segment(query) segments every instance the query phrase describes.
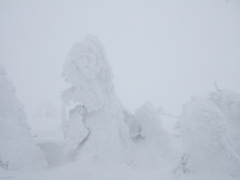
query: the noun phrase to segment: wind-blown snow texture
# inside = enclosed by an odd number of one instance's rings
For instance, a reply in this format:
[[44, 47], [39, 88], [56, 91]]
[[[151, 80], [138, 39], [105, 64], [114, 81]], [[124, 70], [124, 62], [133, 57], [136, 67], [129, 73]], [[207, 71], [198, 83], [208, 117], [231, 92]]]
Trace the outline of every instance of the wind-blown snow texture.
[[[72, 142], [66, 142], [66, 146], [69, 146], [74, 147], [75, 151], [79, 151], [78, 155], [82, 158], [89, 156], [92, 161], [100, 162], [105, 161], [130, 161], [130, 155], [133, 149], [133, 145], [129, 137], [128, 129], [123, 120], [124, 114], [120, 103], [116, 97], [113, 82], [113, 76], [106, 54], [105, 50], [97, 38], [93, 36], [86, 36], [83, 42], [75, 44], [66, 58], [63, 68], [63, 76], [68, 83], [73, 84], [70, 88], [63, 92], [62, 99], [65, 106], [70, 104], [71, 101], [82, 105], [85, 110], [85, 116], [81, 113], [73, 114], [65, 124], [67, 124], [68, 130], [67, 131], [72, 133], [66, 133], [66, 137]], [[76, 126], [81, 127], [81, 131], [75, 130]], [[70, 139], [74, 137], [74, 141]]]
[[150, 151], [149, 153], [153, 156], [155, 160], [160, 160], [169, 155], [171, 149], [169, 143], [169, 134], [163, 129], [159, 115], [157, 111], [151, 103], [148, 102], [144, 104], [138, 109], [137, 110], [135, 114], [135, 119], [134, 126], [138, 126], [139, 127], [134, 129], [139, 129], [139, 134], [136, 134], [136, 137], [140, 140], [138, 141], [143, 141]]
[[67, 56], [63, 68], [63, 77], [65, 77], [65, 81], [72, 84], [72, 87], [66, 90], [63, 95], [65, 101], [73, 101], [80, 102], [86, 106], [89, 112], [102, 108], [107, 98], [114, 94], [114, 87], [112, 82], [113, 78], [112, 72], [108, 62], [105, 50], [99, 40], [93, 36], [86, 36], [83, 42], [74, 44], [70, 52]]
[[180, 124], [184, 150], [184, 156], [182, 159], [184, 167], [191, 171], [195, 171], [200, 168], [222, 171], [225, 171], [235, 176], [240, 170], [240, 158], [233, 149], [229, 140], [226, 121], [224, 116], [222, 112], [216, 107], [211, 103], [207, 102], [205, 99], [197, 98], [192, 98], [191, 102], [184, 106], [184, 110], [180, 118]]
[[33, 142], [30, 138], [31, 133], [30, 128], [26, 120], [26, 117], [24, 112], [22, 103], [16, 98], [15, 94], [15, 90], [12, 83], [6, 76], [6, 71], [4, 67], [0, 64], [0, 167], [11, 170], [18, 169], [38, 169], [47, 165], [45, 161], [42, 153], [40, 150]]
[[228, 132], [232, 142], [232, 144], [235, 150], [238, 154], [240, 157], [240, 97], [238, 93], [229, 90], [223, 89], [225, 90], [219, 90], [215, 92], [210, 93], [208, 97], [208, 98], [211, 102], [215, 103], [218, 108], [222, 111], [225, 117], [228, 128]]

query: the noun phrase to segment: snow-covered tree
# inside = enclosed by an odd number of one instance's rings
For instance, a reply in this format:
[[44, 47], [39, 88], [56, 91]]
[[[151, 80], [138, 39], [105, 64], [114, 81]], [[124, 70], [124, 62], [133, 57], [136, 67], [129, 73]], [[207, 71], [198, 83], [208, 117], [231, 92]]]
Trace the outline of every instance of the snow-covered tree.
[[170, 138], [168, 133], [164, 129], [161, 124], [161, 122], [158, 111], [151, 103], [147, 102], [147, 103], [143, 104], [140, 108], [136, 110], [135, 116], [135, 120], [132, 127], [132, 132], [136, 131], [135, 133], [135, 137], [138, 141], [142, 141], [150, 152], [149, 152], [153, 158], [157, 160], [161, 160], [162, 158], [168, 156], [171, 150], [170, 145]]
[[223, 114], [216, 106], [209, 102], [205, 99], [197, 98], [192, 98], [191, 102], [185, 105], [184, 104], [184, 109], [179, 121], [181, 130], [181, 134], [183, 139], [183, 148], [184, 153], [182, 157], [181, 161], [174, 171], [183, 170], [183, 172], [192, 171], [201, 168], [216, 170], [226, 171], [233, 175], [240, 171], [240, 159], [233, 149], [230, 143], [227, 132], [227, 125]]
[[26, 118], [23, 108], [24, 108], [21, 102], [17, 98], [15, 94], [15, 90], [12, 83], [6, 76], [6, 71], [4, 67], [0, 64], [0, 167], [11, 170], [18, 169], [34, 169], [43, 167], [47, 165], [45, 161], [42, 153], [38, 147], [34, 144], [30, 137], [30, 129], [28, 124]]
[[[62, 95], [64, 111], [66, 108], [72, 102], [78, 105], [72, 110], [71, 110], [69, 118], [65, 118], [65, 127], [70, 128], [65, 130], [65, 135], [67, 139], [75, 138], [70, 143], [67, 141], [65, 149], [75, 149], [81, 157], [85, 157], [89, 156], [93, 161], [103, 161], [107, 159], [112, 160], [125, 160], [128, 155], [131, 151], [132, 144], [129, 135], [127, 127], [124, 122], [124, 114], [120, 103], [116, 97], [113, 82], [113, 76], [111, 68], [108, 62], [107, 56], [104, 48], [97, 38], [93, 36], [86, 36], [83, 42], [74, 44], [64, 63], [63, 70], [63, 76], [66, 82], [70, 83], [71, 87], [64, 91]], [[71, 148], [66, 147], [71, 145]]]
[[226, 122], [228, 126], [228, 132], [230, 136], [233, 146], [237, 153], [240, 155], [240, 97], [238, 93], [226, 89], [220, 90], [217, 87], [217, 90], [218, 91], [209, 93], [208, 97], [208, 101], [209, 100], [212, 102], [221, 110], [225, 117]]

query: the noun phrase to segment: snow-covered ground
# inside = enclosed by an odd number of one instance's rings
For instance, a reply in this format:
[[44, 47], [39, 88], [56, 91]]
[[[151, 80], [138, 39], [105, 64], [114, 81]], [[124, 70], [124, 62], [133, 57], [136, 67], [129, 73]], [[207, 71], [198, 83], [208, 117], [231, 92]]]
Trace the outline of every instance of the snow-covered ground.
[[[124, 163], [117, 163], [113, 164], [90, 162], [84, 159], [78, 159], [74, 161], [65, 162], [63, 158], [62, 147], [64, 143], [64, 137], [61, 129], [62, 123], [61, 119], [45, 118], [37, 118], [29, 120], [29, 124], [32, 132], [32, 137], [34, 140], [46, 154], [46, 159], [50, 165], [47, 169], [43, 169], [39, 171], [7, 171], [0, 168], [0, 179], [25, 180], [98, 180], [162, 180], [216, 180], [238, 180], [240, 177], [235, 177], [223, 172], [208, 172], [199, 170], [199, 171], [187, 173], [173, 173], [173, 169], [179, 161], [181, 153], [181, 141], [180, 137], [172, 136], [173, 144], [176, 150], [180, 152], [172, 159], [166, 159], [159, 163], [151, 161], [147, 152], [146, 147], [139, 145], [138, 158], [140, 158], [141, 165], [128, 165]], [[174, 128], [177, 119], [165, 116], [161, 116], [163, 128], [168, 128], [170, 133], [176, 131]]]

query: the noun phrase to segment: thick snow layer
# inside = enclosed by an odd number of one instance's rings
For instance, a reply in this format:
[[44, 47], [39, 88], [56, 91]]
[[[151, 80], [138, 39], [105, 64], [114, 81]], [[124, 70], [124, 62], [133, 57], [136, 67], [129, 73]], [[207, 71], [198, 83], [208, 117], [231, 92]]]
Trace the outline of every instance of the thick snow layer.
[[239, 94], [236, 93], [228, 90], [224, 90], [220, 93], [218, 104], [219, 102], [219, 108], [224, 114], [226, 119], [227, 125], [228, 123], [229, 134], [231, 138], [232, 142], [234, 148], [240, 157], [240, 98]]
[[[124, 163], [114, 164], [99, 163], [91, 162], [82, 158], [81, 160], [70, 162], [66, 164], [48, 169], [43, 170], [35, 172], [9, 171], [0, 168], [0, 179], [25, 180], [53, 180], [57, 179], [62, 180], [121, 180], [131, 180], [135, 179], [140, 180], [157, 180], [161, 179], [168, 180], [232, 180], [238, 180], [240, 177], [234, 177], [224, 172], [216, 172], [208, 170], [197, 170], [199, 171], [183, 174], [176, 174], [172, 173], [172, 169], [176, 164], [177, 159], [174, 161], [165, 161], [165, 164], [159, 163], [154, 163], [150, 162], [144, 167], [133, 165], [131, 166]], [[48, 148], [49, 162], [57, 164], [58, 160], [57, 156], [61, 157], [58, 150], [50, 146], [49, 142], [54, 142], [61, 145], [64, 141], [63, 133], [60, 131], [61, 123], [62, 123], [61, 119], [32, 119], [29, 122], [36, 142], [40, 142], [46, 146], [46, 151]], [[138, 157], [145, 162], [149, 159], [143, 159], [145, 158], [149, 158], [146, 153], [145, 149], [141, 149], [142, 155]], [[166, 121], [161, 124], [166, 124]]]
[[[143, 180], [149, 179], [154, 180], [162, 179], [167, 180], [208, 180], [212, 179], [221, 180], [239, 180], [240, 164], [240, 158], [237, 153], [240, 147], [239, 138], [240, 99], [238, 94], [225, 90], [210, 94], [209, 100], [197, 98], [193, 98], [191, 102], [185, 105], [179, 121], [170, 114], [166, 114], [162, 108], [157, 109], [150, 103], [146, 103], [137, 110], [134, 116], [121, 105], [115, 93], [113, 81], [113, 75], [103, 46], [95, 36], [86, 36], [83, 42], [75, 44], [66, 58], [63, 68], [63, 78], [72, 86], [62, 93], [63, 104], [61, 121], [53, 112], [53, 108], [48, 105], [40, 106], [34, 118], [29, 120], [30, 128], [23, 110], [23, 106], [15, 96], [15, 91], [11, 82], [6, 76], [6, 69], [0, 65], [0, 179], [35, 180], [39, 179], [86, 180], [130, 180], [134, 179]], [[35, 169], [45, 167], [49, 167], [38, 171], [21, 171], [27, 169]], [[179, 165], [175, 166], [181, 158]]]
[[[176, 161], [165, 161], [165, 164], [158, 163], [146, 164], [145, 168], [135, 165], [131, 166], [124, 163], [114, 164], [98, 163], [92, 162], [82, 159], [78, 161], [69, 162], [63, 165], [35, 172], [10, 171], [6, 171], [0, 168], [0, 179], [25, 180], [67, 180], [126, 180], [131, 180], [135, 179], [140, 180], [157, 180], [161, 179], [168, 180], [225, 180], [238, 180], [240, 177], [233, 177], [223, 172], [201, 171], [194, 172], [186, 174], [176, 174], [172, 173], [172, 168], [176, 163]], [[49, 150], [49, 156], [51, 153], [52, 163], [57, 163], [57, 156], [59, 155], [57, 150], [48, 146], [48, 142], [55, 142], [59, 143], [64, 141], [62, 132], [60, 131], [61, 123], [61, 119], [48, 119], [32, 119], [30, 124], [36, 141], [46, 145]], [[143, 157], [139, 156], [141, 160], [146, 162], [144, 158], [148, 158], [147, 153], [144, 149], [141, 149]], [[50, 154], [50, 149], [52, 151]]]
[[103, 106], [106, 98], [112, 93], [114, 87], [112, 81], [113, 77], [112, 73], [106, 54], [105, 49], [97, 38], [93, 36], [86, 36], [83, 42], [77, 43], [73, 46], [70, 52], [67, 56], [63, 68], [63, 76], [66, 82], [71, 83], [72, 87], [66, 90], [63, 95], [63, 99], [67, 102], [70, 100], [80, 102], [86, 106], [89, 111], [97, 110]]
[[148, 154], [150, 154], [153, 161], [162, 161], [167, 155], [168, 157], [171, 152], [170, 143], [170, 136], [166, 130], [162, 127], [161, 122], [158, 111], [157, 111], [151, 103], [148, 102], [144, 104], [136, 111], [135, 116], [134, 127], [138, 126], [140, 128], [136, 128], [134, 129], [138, 129], [139, 134], [136, 133], [135, 141], [137, 145], [144, 144], [143, 147], [145, 146], [149, 151]]
[[228, 132], [230, 136], [232, 142], [231, 142], [235, 150], [238, 154], [240, 157], [240, 97], [238, 93], [229, 90], [225, 90], [227, 89], [219, 91], [210, 93], [209, 97], [211, 97], [209, 99], [216, 104], [216, 105], [223, 113], [225, 117], [226, 122], [228, 127]]
[[61, 165], [65, 163], [67, 158], [65, 152], [63, 151], [63, 147], [65, 142], [63, 133], [61, 128], [62, 124], [61, 120], [58, 118], [51, 118], [47, 117], [49, 118], [32, 118], [29, 122], [29, 123], [31, 127], [32, 138], [34, 141], [40, 148], [44, 154], [44, 156], [46, 160], [49, 165], [49, 167], [52, 167]]
[[86, 108], [81, 105], [79, 105], [74, 108], [74, 109], [71, 110], [69, 114], [70, 114], [69, 121], [66, 122], [66, 124], [64, 124], [63, 129], [65, 133], [66, 141], [66, 143], [64, 147], [64, 151], [68, 157], [69, 156], [71, 158], [75, 158], [75, 157], [77, 154], [77, 152], [81, 147], [87, 139], [89, 135], [89, 129], [85, 126], [83, 121], [86, 121]]
[[197, 98], [192, 98], [191, 102], [184, 106], [184, 110], [180, 118], [180, 122], [181, 132], [183, 140], [183, 150], [185, 154], [182, 158], [183, 164], [191, 171], [201, 168], [224, 171], [234, 175], [240, 171], [240, 160], [239, 156], [235, 153], [229, 141], [227, 130], [227, 125], [223, 113], [216, 107], [212, 104], [207, 102], [205, 99]]
[[43, 167], [47, 165], [44, 159], [43, 154], [37, 146], [33, 142], [30, 137], [31, 133], [30, 132], [30, 128], [27, 122], [22, 103], [16, 98], [15, 94], [15, 90], [12, 83], [6, 76], [6, 71], [3, 66], [0, 65], [0, 167], [11, 170], [16, 169], [32, 169], [39, 168]]

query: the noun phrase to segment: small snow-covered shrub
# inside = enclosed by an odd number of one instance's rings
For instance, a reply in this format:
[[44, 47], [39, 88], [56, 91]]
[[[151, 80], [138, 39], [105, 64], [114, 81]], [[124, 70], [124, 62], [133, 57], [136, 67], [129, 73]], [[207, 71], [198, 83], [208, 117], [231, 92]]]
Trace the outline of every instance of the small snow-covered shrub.
[[4, 67], [0, 64], [0, 167], [11, 170], [18, 169], [37, 169], [46, 166], [47, 164], [44, 159], [43, 155], [39, 148], [34, 144], [30, 137], [30, 129], [28, 124], [26, 118], [23, 108], [24, 108], [21, 102], [17, 98], [15, 94], [15, 90], [12, 83], [6, 76], [6, 71]]

